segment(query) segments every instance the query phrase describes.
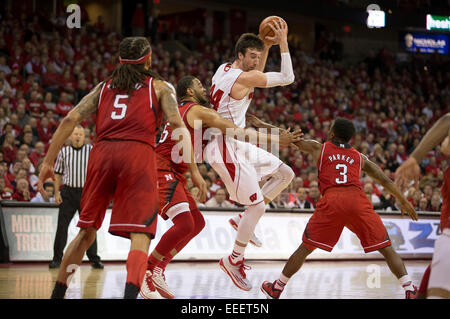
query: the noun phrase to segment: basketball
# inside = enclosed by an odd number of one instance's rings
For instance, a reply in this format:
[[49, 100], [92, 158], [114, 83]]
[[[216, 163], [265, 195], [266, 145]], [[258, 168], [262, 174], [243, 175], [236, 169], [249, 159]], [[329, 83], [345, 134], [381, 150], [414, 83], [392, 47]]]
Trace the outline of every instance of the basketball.
[[[260, 24], [259, 29], [259, 36], [263, 41], [267, 35], [271, 37], [275, 35], [269, 24], [274, 23], [280, 20], [284, 22], [286, 21], [282, 18], [278, 16], [269, 16], [264, 19]], [[268, 41], [268, 42], [273, 44], [273, 42], [272, 41]]]

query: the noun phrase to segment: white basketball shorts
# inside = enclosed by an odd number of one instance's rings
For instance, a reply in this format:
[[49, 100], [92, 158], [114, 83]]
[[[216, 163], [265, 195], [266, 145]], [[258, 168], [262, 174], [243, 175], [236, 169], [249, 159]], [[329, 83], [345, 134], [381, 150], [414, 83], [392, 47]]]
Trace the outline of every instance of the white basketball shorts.
[[279, 158], [263, 149], [252, 144], [220, 135], [212, 139], [205, 148], [205, 155], [208, 162], [221, 178], [225, 185], [232, 200], [243, 205], [254, 205], [264, 200], [264, 198], [259, 183], [264, 178], [274, 173], [283, 163]]

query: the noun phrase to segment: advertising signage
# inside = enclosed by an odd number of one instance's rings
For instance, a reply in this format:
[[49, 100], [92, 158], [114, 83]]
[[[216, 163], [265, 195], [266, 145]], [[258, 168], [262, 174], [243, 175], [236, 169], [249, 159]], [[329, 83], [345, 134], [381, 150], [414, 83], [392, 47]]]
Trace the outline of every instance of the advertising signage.
[[449, 54], [449, 36], [441, 34], [423, 34], [415, 33], [409, 32], [411, 33], [402, 33], [401, 40], [402, 44], [406, 51], [411, 52], [428, 53], [432, 53], [436, 52], [440, 54]]
[[448, 16], [442, 16], [427, 14], [426, 19], [426, 30], [431, 30], [450, 31], [450, 17]]

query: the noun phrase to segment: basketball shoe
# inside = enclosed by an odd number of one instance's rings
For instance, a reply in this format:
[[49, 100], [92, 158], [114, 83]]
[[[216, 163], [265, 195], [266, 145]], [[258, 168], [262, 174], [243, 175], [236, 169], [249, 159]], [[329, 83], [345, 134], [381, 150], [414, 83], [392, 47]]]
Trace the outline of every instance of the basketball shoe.
[[157, 292], [152, 280], [152, 272], [149, 270], [147, 270], [144, 277], [143, 281], [141, 285], [140, 292], [141, 296], [145, 299], [160, 299], [161, 297], [158, 292]]
[[[234, 217], [230, 219], [229, 220], [230, 225], [237, 231], [239, 223], [241, 219], [241, 214], [239, 214]], [[249, 242], [255, 246], [257, 247], [261, 247], [262, 246], [262, 242], [258, 239], [254, 233], [253, 234]]]
[[405, 293], [405, 299], [417, 299], [418, 293], [417, 287], [413, 285], [414, 289], [414, 291], [407, 290]]
[[219, 263], [221, 268], [231, 279], [236, 286], [241, 289], [247, 291], [251, 290], [252, 286], [248, 279], [246, 277], [245, 270], [250, 269], [250, 266], [244, 264], [244, 259], [243, 259], [235, 264], [230, 260], [230, 256], [222, 258]]
[[154, 286], [158, 292], [163, 298], [172, 299], [174, 298], [174, 295], [169, 288], [165, 280], [164, 270], [163, 269], [159, 267], [155, 267], [151, 276], [151, 280], [152, 280]]
[[261, 291], [266, 295], [267, 299], [279, 299], [282, 292], [282, 290], [278, 289], [275, 288], [275, 283], [276, 282], [272, 283], [268, 281], [264, 281], [261, 287]]

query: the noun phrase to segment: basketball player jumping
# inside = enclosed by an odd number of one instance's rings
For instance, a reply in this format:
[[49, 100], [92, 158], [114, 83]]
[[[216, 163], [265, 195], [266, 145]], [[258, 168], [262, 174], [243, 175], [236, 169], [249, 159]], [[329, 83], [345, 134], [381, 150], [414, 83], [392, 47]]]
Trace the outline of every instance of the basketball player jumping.
[[[441, 190], [441, 194], [443, 202], [441, 209], [440, 225], [442, 233], [435, 242], [433, 258], [430, 266], [428, 266], [425, 272], [419, 290], [420, 297], [435, 298], [445, 298], [450, 299], [450, 215], [449, 211], [450, 207], [450, 167], [448, 167], [444, 174], [444, 182]], [[441, 143], [441, 152], [447, 156], [450, 156], [450, 113], [447, 113], [434, 124], [407, 160], [399, 166], [395, 173], [395, 180], [401, 189], [405, 189], [410, 181], [414, 180], [417, 187], [421, 172], [419, 164], [431, 150]]]
[[[136, 298], [144, 277], [149, 244], [156, 231], [158, 206], [157, 173], [155, 150], [155, 138], [164, 114], [173, 128], [178, 128], [184, 141], [190, 141], [190, 136], [180, 116], [173, 86], [163, 80], [151, 70], [151, 45], [145, 37], [129, 37], [122, 40], [119, 47], [120, 63], [114, 71], [110, 79], [96, 86], [63, 120], [54, 134], [39, 175], [39, 189], [42, 194], [44, 181], [53, 176], [53, 164], [60, 148], [78, 123], [92, 114], [96, 113], [96, 124], [97, 140], [91, 152], [87, 172], [86, 183], [82, 194], [80, 218], [78, 224], [80, 231], [66, 249], [51, 298], [64, 298], [67, 289], [69, 276], [75, 271], [70, 265], [79, 265], [85, 252], [95, 239], [97, 230], [101, 227], [106, 211], [111, 201], [114, 200], [109, 230], [112, 234], [132, 239], [126, 264], [127, 274], [124, 298]], [[194, 160], [189, 165], [193, 181], [204, 193], [206, 185], [198, 170]]]
[[320, 191], [323, 196], [319, 201], [316, 208], [303, 233], [303, 242], [300, 246], [291, 256], [285, 266], [279, 278], [272, 283], [267, 281], [262, 284], [261, 290], [268, 298], [278, 299], [289, 280], [300, 268], [307, 257], [316, 247], [330, 252], [338, 241], [344, 227], [346, 227], [358, 236], [365, 253], [377, 250], [383, 255], [391, 271], [399, 280], [404, 290], [407, 299], [415, 298], [417, 290], [406, 270], [402, 260], [392, 247], [388, 234], [380, 218], [374, 210], [372, 204], [361, 189], [360, 182], [360, 177], [362, 170], [378, 182], [397, 199], [400, 209], [406, 212], [413, 220], [417, 220], [417, 213], [393, 182], [384, 174], [378, 166], [348, 144], [351, 139], [355, 134], [355, 128], [352, 122], [346, 119], [338, 118], [332, 124], [329, 131], [329, 141], [322, 144], [314, 140], [303, 140], [295, 144], [301, 151], [312, 154], [314, 161], [317, 165]]
[[[241, 219], [236, 220], [237, 228], [237, 233], [232, 254], [221, 259], [220, 266], [238, 288], [248, 291], [252, 288], [250, 282], [246, 277], [245, 270], [249, 268], [244, 263], [244, 252], [258, 222], [264, 213], [266, 204], [271, 201], [284, 189], [289, 185], [294, 176], [293, 170], [274, 155], [252, 144], [225, 136], [223, 145], [225, 152], [218, 152], [221, 139], [213, 139], [206, 147], [205, 151], [207, 160], [224, 182], [232, 200], [248, 206]], [[254, 88], [267, 88], [288, 85], [294, 81], [294, 75], [287, 40], [287, 24], [280, 19], [277, 23], [269, 24], [274, 32], [274, 37], [266, 37], [264, 42], [256, 35], [248, 33], [242, 35], [237, 42], [235, 48], [235, 62], [221, 64], [212, 79], [210, 102], [220, 116], [231, 121], [240, 128], [245, 128], [246, 113], [253, 96]], [[271, 42], [279, 45], [281, 56], [281, 72], [263, 72]], [[264, 180], [264, 184], [261, 189], [259, 182]]]
[[[163, 236], [149, 257], [145, 279], [141, 287], [141, 295], [145, 298], [151, 299], [153, 295], [153, 285], [159, 293], [163, 298], [175, 298], [165, 281], [164, 270], [167, 265], [187, 244], [193, 238], [200, 233], [205, 224], [204, 218], [200, 212], [195, 201], [186, 187], [186, 181], [184, 174], [188, 169], [188, 165], [179, 159], [179, 151], [169, 122], [166, 124], [156, 149], [158, 164], [158, 180], [160, 200], [159, 213], [164, 220], [171, 219], [173, 225]], [[178, 82], [176, 92], [180, 100], [179, 109], [182, 118], [191, 135], [193, 143], [202, 144], [202, 148], [193, 148], [198, 151], [196, 158], [201, 162], [203, 149], [208, 141], [206, 130], [211, 127], [218, 130], [224, 135], [230, 132], [233, 136], [243, 134], [251, 137], [255, 140], [273, 141], [278, 140], [280, 145], [287, 145], [300, 140], [299, 134], [291, 133], [274, 136], [263, 134], [251, 129], [243, 129], [238, 127], [232, 122], [221, 117], [215, 110], [202, 106], [207, 104], [208, 100], [205, 88], [198, 79], [192, 76], [185, 76]], [[198, 142], [196, 137], [201, 138]]]

